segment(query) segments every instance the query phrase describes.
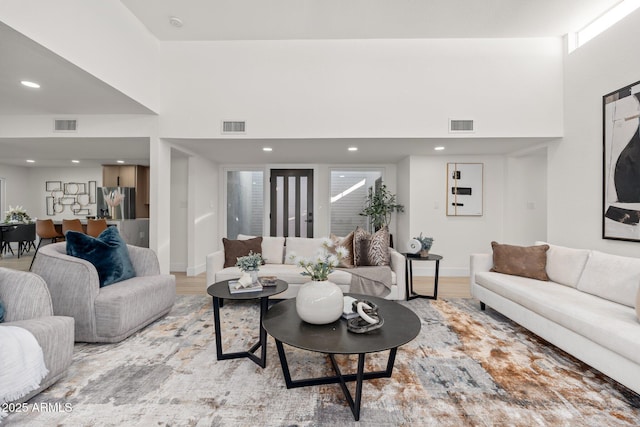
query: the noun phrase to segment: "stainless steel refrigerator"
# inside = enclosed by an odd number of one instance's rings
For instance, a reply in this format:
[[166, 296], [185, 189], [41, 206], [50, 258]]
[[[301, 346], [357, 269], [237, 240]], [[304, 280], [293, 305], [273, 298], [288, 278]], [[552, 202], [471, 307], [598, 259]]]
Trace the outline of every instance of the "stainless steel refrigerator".
[[131, 187], [97, 187], [97, 217], [101, 218], [122, 219], [136, 219], [135, 204], [135, 188]]

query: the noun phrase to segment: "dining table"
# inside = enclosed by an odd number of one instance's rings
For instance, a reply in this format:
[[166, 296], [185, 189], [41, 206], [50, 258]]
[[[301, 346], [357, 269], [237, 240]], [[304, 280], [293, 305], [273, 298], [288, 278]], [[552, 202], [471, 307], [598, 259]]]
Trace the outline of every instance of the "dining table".
[[0, 256], [1, 256], [10, 252], [13, 256], [15, 254], [11, 245], [13, 243], [18, 243], [17, 253], [18, 251], [18, 258], [25, 253], [28, 253], [32, 248], [35, 249], [36, 231], [35, 223], [31, 222], [29, 223], [0, 223]]

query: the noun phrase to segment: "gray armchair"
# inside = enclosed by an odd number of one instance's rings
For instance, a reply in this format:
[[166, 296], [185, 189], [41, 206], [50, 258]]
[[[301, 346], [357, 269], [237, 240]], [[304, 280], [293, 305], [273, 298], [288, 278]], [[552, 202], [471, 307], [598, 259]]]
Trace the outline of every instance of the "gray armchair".
[[100, 288], [97, 270], [91, 263], [82, 259], [66, 255], [66, 242], [42, 246], [33, 265], [32, 271], [42, 276], [48, 285], [51, 295], [54, 313], [58, 315], [70, 316], [75, 319], [75, 342], [118, 342], [168, 313], [174, 304], [176, 292], [174, 275], [161, 274], [156, 254], [150, 249], [128, 245], [129, 254], [136, 273], [136, 277]]
[[6, 306], [5, 321], [0, 326], [17, 326], [32, 332], [43, 351], [44, 361], [49, 373], [42, 381], [39, 388], [21, 398], [16, 402], [24, 402], [51, 385], [64, 375], [72, 360], [74, 345], [74, 319], [69, 317], [54, 316], [51, 298], [45, 281], [36, 274], [4, 268], [0, 268], [0, 298]]

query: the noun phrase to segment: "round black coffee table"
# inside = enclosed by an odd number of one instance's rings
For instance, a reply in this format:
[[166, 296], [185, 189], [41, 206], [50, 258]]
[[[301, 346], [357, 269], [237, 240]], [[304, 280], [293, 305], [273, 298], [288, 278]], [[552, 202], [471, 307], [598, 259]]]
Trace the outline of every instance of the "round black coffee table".
[[[263, 326], [263, 320], [268, 309], [268, 300], [270, 296], [284, 292], [288, 287], [288, 283], [282, 280], [277, 280], [276, 286], [265, 287], [260, 291], [255, 291], [232, 294], [229, 290], [229, 280], [225, 280], [211, 285], [207, 288], [207, 293], [213, 297], [213, 309], [217, 360], [222, 360], [239, 358], [244, 357], [248, 358], [263, 368], [266, 366], [266, 351], [267, 347], [266, 332]], [[225, 299], [240, 300], [256, 299], [260, 298], [260, 330], [259, 341], [255, 344], [246, 352], [223, 353], [222, 346], [220, 319], [220, 301]], [[253, 353], [259, 348], [261, 348], [261, 355], [259, 358]]]
[[[355, 298], [368, 300], [378, 305], [378, 311], [385, 321], [381, 328], [362, 334], [349, 332], [347, 328], [347, 320], [341, 319], [326, 325], [314, 325], [302, 321], [296, 311], [294, 299], [282, 301], [272, 306], [264, 317], [263, 325], [266, 330], [275, 340], [287, 388], [339, 383], [354, 415], [355, 420], [359, 420], [363, 380], [391, 377], [398, 347], [414, 339], [421, 330], [419, 317], [409, 309], [395, 302], [367, 295], [344, 294]], [[336, 376], [292, 380], [284, 348], [283, 343], [305, 350], [328, 354]], [[371, 372], [364, 372], [365, 354], [390, 350], [386, 370]], [[334, 354], [358, 354], [357, 374], [342, 374], [335, 359]], [[350, 381], [356, 381], [355, 400], [346, 385]]]

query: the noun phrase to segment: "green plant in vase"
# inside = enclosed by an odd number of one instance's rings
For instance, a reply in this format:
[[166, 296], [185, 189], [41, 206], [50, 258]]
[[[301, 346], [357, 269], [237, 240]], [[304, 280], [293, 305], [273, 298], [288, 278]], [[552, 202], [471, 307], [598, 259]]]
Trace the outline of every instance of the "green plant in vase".
[[375, 232], [385, 226], [389, 225], [391, 218], [392, 212], [404, 212], [404, 205], [398, 204], [396, 200], [396, 195], [390, 192], [384, 183], [377, 190], [369, 194], [365, 202], [365, 206], [359, 215], [368, 217], [369, 222]]
[[424, 257], [428, 256], [430, 250], [433, 242], [435, 240], [431, 237], [424, 237], [422, 232], [418, 237], [415, 237], [416, 240], [420, 241], [420, 242], [422, 246], [421, 250], [419, 252], [420, 256]]

